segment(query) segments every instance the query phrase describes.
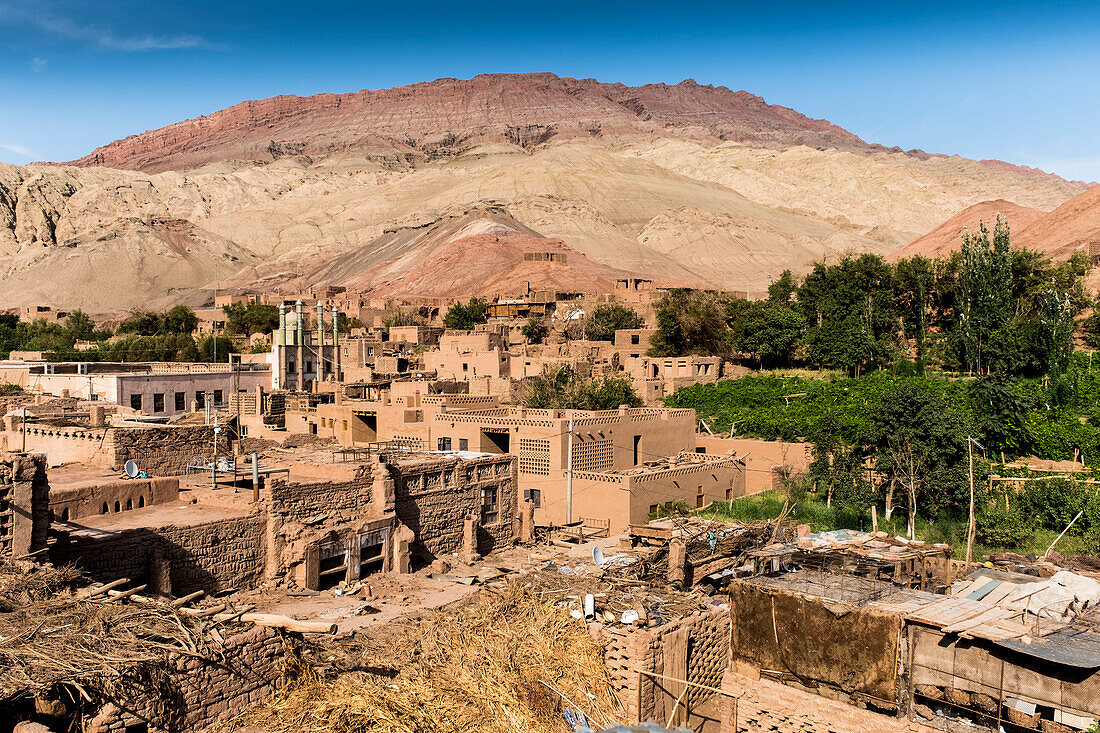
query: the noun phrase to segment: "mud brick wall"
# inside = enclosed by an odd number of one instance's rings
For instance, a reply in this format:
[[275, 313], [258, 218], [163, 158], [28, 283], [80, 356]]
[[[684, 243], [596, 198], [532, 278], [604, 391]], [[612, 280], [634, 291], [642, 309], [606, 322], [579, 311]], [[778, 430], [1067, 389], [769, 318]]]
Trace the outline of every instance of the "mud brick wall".
[[107, 513], [111, 513], [177, 501], [179, 494], [179, 478], [151, 478], [147, 479], [130, 479], [122, 481], [108, 481], [101, 484], [60, 488], [53, 487], [49, 494], [49, 508], [55, 519], [63, 521], [74, 520]]
[[371, 501], [373, 478], [369, 473], [363, 477], [343, 482], [292, 483], [284, 480], [275, 480], [271, 482], [270, 492], [272, 512], [292, 521], [298, 521], [324, 514], [352, 519], [366, 515]]
[[413, 530], [416, 536], [412, 548], [414, 553], [423, 557], [454, 553], [461, 550], [464, 520], [468, 514], [481, 519], [484, 489], [496, 489], [497, 503], [497, 519], [478, 528], [478, 552], [484, 554], [515, 541], [515, 520], [518, 504], [517, 492], [518, 480], [516, 459], [511, 456], [466, 459], [450, 457], [426, 461], [409, 461], [390, 464], [395, 486], [395, 509], [398, 519]]
[[[264, 700], [278, 688], [285, 653], [284, 638], [271, 629], [256, 627], [225, 639], [223, 659], [209, 660], [170, 653], [163, 687], [157, 691], [157, 699], [152, 699], [148, 692], [123, 687], [123, 693], [105, 704], [85, 723], [85, 733], [125, 733], [127, 726], [148, 725], [150, 731], [163, 730], [175, 733], [208, 731]], [[286, 637], [293, 643], [294, 637]]]
[[264, 562], [264, 530], [267, 520], [259, 514], [182, 527], [138, 528], [90, 536], [81, 534], [71, 536], [69, 542], [59, 542], [51, 549], [50, 558], [53, 563], [77, 565], [95, 579], [105, 582], [124, 577], [143, 581], [149, 577], [154, 558], [161, 554], [169, 563], [173, 594], [179, 596], [201, 589], [211, 594], [229, 588], [253, 588], [262, 578]]
[[[828, 698], [772, 680], [760, 678], [755, 670], [750, 676], [730, 669], [719, 687], [733, 697], [726, 695], [716, 696], [721, 723], [717, 733], [914, 733], [932, 733], [938, 729], [853, 706], [841, 701]], [[737, 698], [735, 712], [733, 698]]]
[[45, 547], [50, 524], [49, 509], [49, 487], [45, 471], [46, 462], [45, 457], [39, 454], [4, 454], [0, 459], [0, 557], [18, 558]]
[[[197, 456], [210, 457], [213, 453], [214, 431], [211, 425], [192, 426], [120, 427], [109, 430], [103, 448], [111, 458], [111, 468], [121, 469], [127, 460], [134, 460], [140, 469], [153, 476], [171, 476], [184, 474], [188, 461]], [[229, 455], [230, 449], [231, 426], [225, 424], [218, 436], [218, 455]]]
[[[638, 669], [666, 675], [664, 655], [665, 637], [684, 628], [688, 636], [687, 669], [689, 682], [718, 688], [729, 665], [729, 610], [717, 608], [713, 610], [697, 611], [659, 627], [627, 632], [625, 636], [608, 635], [604, 644], [605, 663], [619, 698], [627, 709], [628, 718], [647, 720], [666, 720], [666, 697], [669, 711], [675, 698], [666, 692], [669, 683], [634, 671]], [[702, 707], [708, 704], [714, 693], [693, 687], [684, 699], [689, 709]]]

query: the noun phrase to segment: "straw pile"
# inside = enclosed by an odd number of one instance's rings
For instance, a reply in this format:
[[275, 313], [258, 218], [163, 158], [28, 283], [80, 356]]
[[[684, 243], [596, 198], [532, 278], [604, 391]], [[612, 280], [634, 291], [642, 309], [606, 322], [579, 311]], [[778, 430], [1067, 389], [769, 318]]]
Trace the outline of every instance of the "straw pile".
[[287, 685], [269, 701], [247, 714], [246, 721], [274, 733], [372, 733], [377, 731], [451, 733], [532, 731], [561, 731], [563, 710], [581, 708], [594, 725], [606, 726], [619, 722], [619, 708], [609, 681], [601, 650], [582, 624], [523, 588], [508, 585], [500, 594], [484, 591], [475, 600], [426, 615], [420, 619], [392, 624], [383, 636], [359, 637], [359, 671], [342, 673], [334, 679], [323, 679], [308, 664], [289, 664]]
[[50, 565], [42, 565], [28, 561], [0, 560], [0, 613], [9, 612], [48, 598], [64, 588], [69, 587], [83, 578], [78, 571], [69, 567], [58, 568]]
[[143, 688], [156, 694], [160, 677], [172, 652], [218, 659], [221, 649], [205, 637], [201, 620], [185, 617], [162, 601], [110, 603], [103, 597], [87, 601], [73, 595], [66, 587], [82, 577], [73, 569], [39, 565], [18, 574], [8, 572], [19, 567], [0, 565], [0, 597], [6, 605], [0, 615], [0, 701], [68, 686], [84, 692], [85, 688], [108, 694], [130, 693]]

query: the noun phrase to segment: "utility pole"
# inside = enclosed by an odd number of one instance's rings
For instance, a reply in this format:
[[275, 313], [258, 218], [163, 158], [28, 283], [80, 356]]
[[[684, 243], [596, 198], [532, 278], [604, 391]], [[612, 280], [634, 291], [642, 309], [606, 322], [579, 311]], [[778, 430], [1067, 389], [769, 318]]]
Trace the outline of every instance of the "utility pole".
[[982, 451], [986, 450], [972, 438], [973, 437], [967, 436], [969, 467], [969, 485], [970, 491], [969, 510], [968, 533], [967, 538], [966, 561], [967, 565], [971, 564], [972, 558], [973, 545], [975, 537], [975, 507], [974, 484], [973, 461], [973, 446], [977, 445]]
[[570, 409], [567, 437], [567, 463], [566, 510], [566, 518], [565, 523], [569, 525], [572, 521], [573, 481], [572, 460], [573, 417], [573, 411]]

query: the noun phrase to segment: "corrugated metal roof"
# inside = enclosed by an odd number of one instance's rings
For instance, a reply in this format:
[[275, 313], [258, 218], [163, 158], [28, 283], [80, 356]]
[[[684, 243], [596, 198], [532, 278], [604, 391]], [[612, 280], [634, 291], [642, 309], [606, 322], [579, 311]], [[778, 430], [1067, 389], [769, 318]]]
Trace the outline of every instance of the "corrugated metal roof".
[[1033, 639], [1030, 644], [1020, 640], [1008, 640], [997, 642], [1000, 646], [1026, 655], [1059, 664], [1084, 669], [1100, 669], [1100, 635], [1091, 631], [1072, 627], [1067, 627], [1042, 637]]

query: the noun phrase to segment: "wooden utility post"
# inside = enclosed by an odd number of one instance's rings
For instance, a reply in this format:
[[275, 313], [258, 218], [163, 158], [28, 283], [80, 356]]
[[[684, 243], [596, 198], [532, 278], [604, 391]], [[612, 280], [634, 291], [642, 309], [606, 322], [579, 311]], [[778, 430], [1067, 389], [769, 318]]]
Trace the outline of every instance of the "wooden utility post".
[[967, 440], [969, 464], [969, 483], [970, 493], [968, 530], [966, 556], [966, 562], [968, 566], [971, 563], [972, 557], [973, 544], [975, 536], [975, 508], [974, 485], [973, 460], [973, 440], [968, 436]]

